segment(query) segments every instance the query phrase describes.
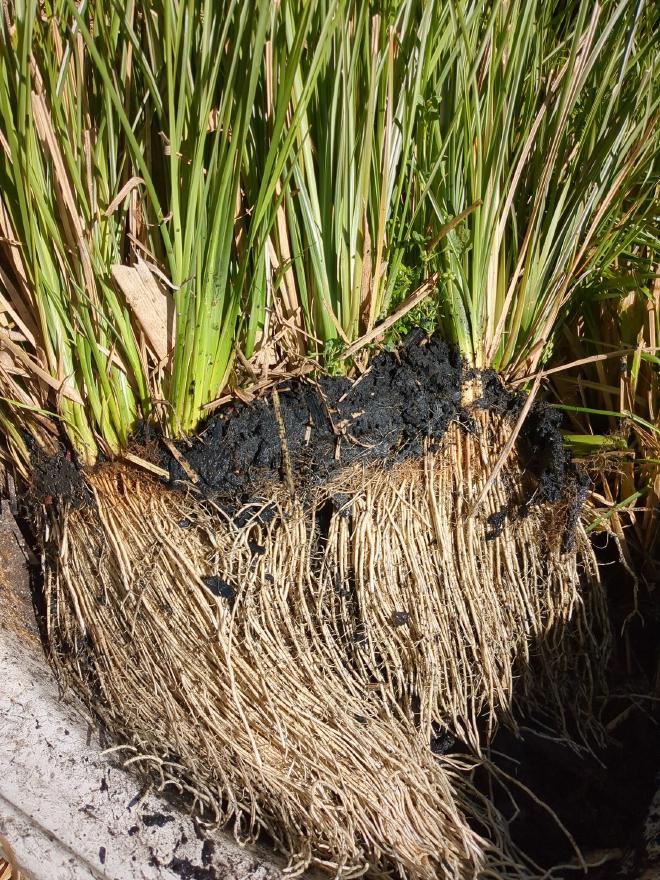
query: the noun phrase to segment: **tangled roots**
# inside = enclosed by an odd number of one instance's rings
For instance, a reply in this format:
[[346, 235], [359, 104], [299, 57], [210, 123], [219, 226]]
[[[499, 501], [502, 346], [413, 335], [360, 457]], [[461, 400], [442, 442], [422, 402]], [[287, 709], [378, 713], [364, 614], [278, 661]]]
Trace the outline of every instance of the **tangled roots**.
[[[172, 490], [116, 464], [87, 477], [94, 504], [51, 518], [45, 534], [48, 623], [54, 662], [63, 679], [79, 690], [128, 751], [128, 761], [153, 768], [163, 784], [187, 792], [209, 821], [233, 824], [238, 840], [252, 840], [265, 828], [289, 858], [294, 875], [314, 863], [347, 878], [364, 874], [418, 878], [466, 878], [497, 868], [501, 876], [518, 876], [514, 862], [504, 860], [496, 822], [468, 784], [469, 768], [455, 759], [436, 757], [429, 747], [429, 730], [440, 723], [479, 748], [477, 718], [485, 712], [491, 719], [510, 712], [514, 675], [524, 676], [533, 654], [547, 672], [569, 653], [586, 658], [595, 645], [577, 588], [580, 565], [596, 577], [586, 538], [578, 531], [577, 549], [562, 557], [556, 509], [539, 504], [492, 536], [492, 513], [520, 510], [530, 490], [520, 482], [520, 463], [513, 457], [478, 512], [470, 510], [506, 437], [502, 423], [484, 415], [474, 436], [451, 427], [440, 448], [402, 465], [348, 469], [310, 499], [295, 499], [279, 484], [232, 517], [208, 500]], [[491, 844], [474, 829], [489, 827]]]
[[532, 504], [536, 487], [525, 475], [524, 463], [514, 454], [477, 510], [475, 506], [505, 444], [510, 426], [492, 414], [476, 411], [477, 433], [467, 433], [454, 424], [444, 438], [441, 450], [393, 470], [348, 471], [332, 483], [320, 503], [333, 508], [321, 565], [316, 612], [333, 630], [333, 644], [341, 644], [362, 679], [381, 682], [428, 735], [436, 723], [479, 750], [484, 717], [489, 738], [497, 715], [515, 726], [510, 710], [515, 678], [517, 699], [533, 705], [539, 693], [545, 710], [551, 709], [563, 729], [566, 705], [578, 712], [590, 704], [592, 680], [608, 649], [606, 612], [593, 550], [581, 524], [577, 525], [572, 552], [564, 552], [567, 519], [575, 499], [565, 498], [562, 505]]
[[[185, 498], [116, 470], [93, 479], [97, 507], [68, 517], [61, 535], [61, 566], [49, 581], [53, 613], [48, 625], [68, 679], [84, 690], [109, 728], [131, 745], [131, 760], [153, 765], [164, 786], [185, 789], [212, 820], [223, 824], [233, 817], [237, 838], [249, 841], [265, 827], [290, 857], [292, 868], [302, 870], [314, 860], [348, 877], [361, 875], [368, 864], [396, 863], [412, 877], [435, 877], [440, 864], [448, 876], [467, 877], [480, 867], [484, 843], [465, 824], [449, 770], [436, 761], [412, 725], [395, 721], [364, 685], [361, 697], [346, 691], [334, 667], [315, 656], [306, 631], [311, 622], [291, 612], [292, 605], [305, 606], [292, 595], [306, 588], [299, 557], [291, 551], [299, 537], [295, 523], [281, 531], [278, 560], [289, 560], [290, 580], [281, 581], [249, 571], [239, 532], [232, 536]], [[218, 569], [224, 578], [243, 581], [234, 604], [210, 594], [204, 579]], [[183, 530], [176, 523], [194, 519], [195, 525]]]

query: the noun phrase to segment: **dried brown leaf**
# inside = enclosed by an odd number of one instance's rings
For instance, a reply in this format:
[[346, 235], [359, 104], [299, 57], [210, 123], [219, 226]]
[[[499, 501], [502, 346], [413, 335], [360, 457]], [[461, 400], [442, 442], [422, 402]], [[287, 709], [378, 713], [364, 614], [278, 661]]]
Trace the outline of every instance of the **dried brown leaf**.
[[173, 343], [174, 311], [172, 299], [160, 286], [148, 265], [139, 258], [136, 266], [113, 265], [112, 273], [115, 282], [123, 294], [135, 320], [144, 334], [149, 346], [160, 363], [167, 359]]

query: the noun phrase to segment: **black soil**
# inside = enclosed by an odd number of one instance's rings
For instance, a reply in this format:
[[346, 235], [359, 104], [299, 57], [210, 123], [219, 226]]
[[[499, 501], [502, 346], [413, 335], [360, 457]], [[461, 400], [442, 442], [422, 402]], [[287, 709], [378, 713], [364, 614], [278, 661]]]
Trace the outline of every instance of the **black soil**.
[[66, 503], [75, 508], [83, 507], [91, 502], [91, 494], [86, 485], [82, 471], [71, 452], [61, 447], [55, 455], [49, 455], [34, 442], [29, 442], [32, 470], [32, 482], [28, 496], [28, 504], [41, 503], [47, 504], [54, 500]]
[[[596, 549], [607, 592], [612, 630], [615, 637], [613, 653], [607, 673], [607, 687], [596, 699], [594, 707], [601, 730], [578, 751], [573, 744], [551, 736], [537, 718], [520, 719], [520, 737], [502, 727], [491, 744], [494, 763], [534, 793], [535, 801], [513, 783], [508, 787], [515, 798], [515, 807], [505, 790], [496, 791], [496, 804], [511, 821], [510, 829], [515, 843], [545, 869], [575, 861], [575, 850], [553, 817], [538, 801], [551, 808], [573, 837], [591, 867], [587, 875], [594, 880], [637, 880], [642, 877], [660, 876], [660, 837], [644, 838], [644, 825], [653, 799], [660, 786], [660, 583], [649, 580], [635, 583], [618, 560], [615, 546], [604, 541]], [[584, 877], [582, 872], [567, 868], [564, 872], [553, 870], [553, 878]], [[492, 795], [491, 779], [484, 776], [480, 779], [485, 794]]]
[[174, 821], [174, 816], [157, 812], [152, 814], [143, 814], [141, 818], [143, 823], [146, 827], [154, 827], [161, 828], [168, 823]]
[[[451, 421], [464, 418], [460, 399], [464, 367], [459, 357], [440, 340], [416, 337], [397, 354], [384, 353], [374, 359], [369, 370], [355, 383], [345, 378], [323, 377], [317, 383], [291, 382], [279, 389], [280, 407], [296, 488], [326, 481], [337, 470], [356, 461], [369, 462], [379, 459], [395, 462], [421, 453], [424, 438], [441, 438]], [[209, 420], [193, 444], [179, 443], [179, 450], [199, 477], [206, 492], [233, 497], [251, 495], [261, 487], [282, 477], [282, 453], [279, 428], [272, 399], [269, 395], [248, 405], [238, 403]], [[175, 459], [165, 457], [173, 482], [188, 480], [187, 474]]]
[[[420, 331], [411, 333], [404, 347], [395, 353], [383, 352], [373, 359], [369, 368], [357, 381], [334, 377], [321, 377], [316, 384], [295, 380], [278, 388], [279, 406], [296, 491], [303, 497], [310, 487], [326, 482], [340, 469], [357, 462], [368, 464], [378, 460], [389, 466], [421, 455], [425, 442], [438, 443], [453, 421], [467, 431], [474, 431], [474, 420], [460, 400], [463, 384], [478, 374], [466, 366], [459, 354], [437, 336], [429, 337]], [[195, 440], [179, 443], [178, 450], [199, 480], [196, 489], [222, 503], [230, 514], [257, 496], [267, 486], [285, 477], [280, 428], [273, 399], [270, 395], [249, 404], [236, 403], [208, 420]], [[536, 403], [527, 416], [517, 444], [526, 472], [535, 476], [533, 502], [567, 500], [576, 517], [584, 497], [585, 480], [574, 467], [561, 439], [561, 413], [542, 403]], [[502, 413], [515, 422], [525, 402], [525, 395], [507, 390], [493, 371], [481, 372], [483, 393], [477, 405]], [[172, 485], [190, 484], [189, 474], [176, 458], [164, 451], [160, 463], [169, 471]], [[525, 514], [526, 510], [504, 511], [494, 519], [492, 537], [497, 537], [507, 520]]]

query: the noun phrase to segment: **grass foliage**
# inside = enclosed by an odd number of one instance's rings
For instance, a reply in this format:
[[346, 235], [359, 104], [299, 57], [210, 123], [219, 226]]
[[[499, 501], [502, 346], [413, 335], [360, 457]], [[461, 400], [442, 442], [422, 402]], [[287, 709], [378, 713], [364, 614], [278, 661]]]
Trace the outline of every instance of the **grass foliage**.
[[[651, 227], [657, 187], [659, 83], [652, 5], [630, 0], [561, 3], [536, 0], [383, 0], [365, 3], [354, 0], [222, 0], [110, 0], [13, 0], [4, 7], [0, 44], [0, 261], [2, 419], [11, 447], [21, 451], [16, 421], [49, 422], [47, 412], [56, 411], [83, 457], [125, 448], [136, 419], [156, 418], [173, 437], [190, 433], [232, 379], [237, 361], [255, 381], [267, 381], [269, 371], [293, 369], [309, 356], [337, 369], [350, 345], [383, 336], [377, 329], [390, 314], [386, 341], [399, 338], [414, 317], [443, 330], [470, 362], [520, 379], [542, 366], [594, 278], [605, 278], [641, 229]], [[426, 299], [413, 292], [430, 277]]]
[[584, 457], [593, 474], [598, 490], [592, 494], [594, 513], [592, 529], [607, 531], [615, 535], [624, 553], [639, 552], [650, 580], [660, 576], [657, 563], [660, 546], [660, 324], [660, 242], [650, 230], [638, 229], [635, 239], [609, 270], [589, 285], [579, 314], [573, 314], [562, 330], [557, 359], [577, 363], [571, 371], [560, 370], [552, 376], [552, 388], [559, 405], [566, 411], [569, 427], [568, 439], [577, 454]]

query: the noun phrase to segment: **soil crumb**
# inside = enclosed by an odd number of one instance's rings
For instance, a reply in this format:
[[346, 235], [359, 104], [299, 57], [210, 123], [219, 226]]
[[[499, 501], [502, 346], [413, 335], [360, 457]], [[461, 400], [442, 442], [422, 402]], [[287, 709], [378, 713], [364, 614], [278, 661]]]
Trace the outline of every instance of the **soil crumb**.
[[202, 867], [194, 865], [189, 859], [185, 858], [173, 857], [166, 867], [178, 875], [183, 880], [218, 880], [218, 875], [214, 868], [210, 866], [206, 866]]
[[145, 814], [141, 817], [143, 824], [147, 827], [156, 827], [160, 828], [170, 822], [174, 821], [174, 816], [156, 812], [152, 814]]

